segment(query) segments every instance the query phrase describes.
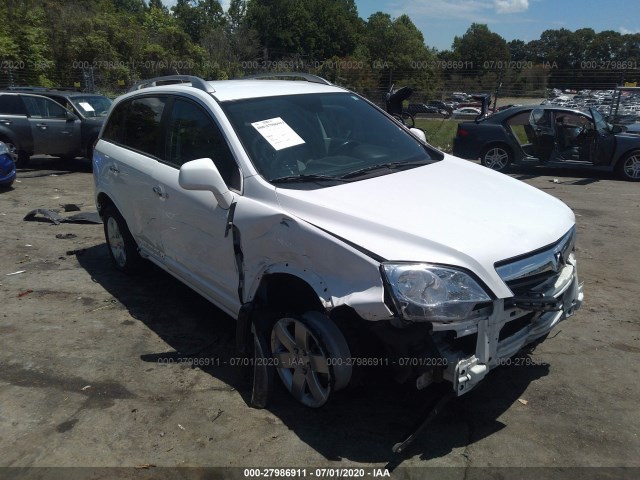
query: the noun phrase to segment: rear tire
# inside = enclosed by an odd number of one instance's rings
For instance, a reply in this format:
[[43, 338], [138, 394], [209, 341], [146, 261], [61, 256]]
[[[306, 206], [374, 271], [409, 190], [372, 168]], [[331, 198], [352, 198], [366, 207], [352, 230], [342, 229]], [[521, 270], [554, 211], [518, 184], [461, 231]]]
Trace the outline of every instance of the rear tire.
[[512, 160], [512, 155], [510, 150], [505, 145], [491, 145], [483, 150], [481, 154], [481, 164], [486, 167], [499, 172], [505, 172], [511, 164]]
[[138, 251], [138, 247], [129, 230], [124, 219], [118, 210], [113, 206], [107, 206], [104, 210], [102, 216], [106, 241], [110, 257], [115, 268], [126, 273], [134, 273], [140, 270], [143, 260]]
[[620, 161], [618, 163], [616, 168], [619, 174], [626, 180], [635, 182], [640, 181], [640, 150], [635, 150], [630, 152]]

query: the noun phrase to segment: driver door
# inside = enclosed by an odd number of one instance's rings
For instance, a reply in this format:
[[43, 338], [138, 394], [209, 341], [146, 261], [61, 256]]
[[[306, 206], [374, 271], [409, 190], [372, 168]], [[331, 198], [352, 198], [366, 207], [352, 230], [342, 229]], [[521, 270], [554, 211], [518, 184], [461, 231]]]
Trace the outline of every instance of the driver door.
[[77, 118], [70, 118], [67, 110], [53, 100], [44, 97], [23, 95], [23, 100], [27, 110], [33, 137], [35, 154], [73, 155], [81, 151], [80, 122]]
[[550, 111], [538, 108], [531, 111], [529, 119], [529, 124], [533, 133], [532, 141], [533, 149], [536, 157], [541, 161], [545, 162], [551, 159], [555, 144], [555, 136], [550, 117]]

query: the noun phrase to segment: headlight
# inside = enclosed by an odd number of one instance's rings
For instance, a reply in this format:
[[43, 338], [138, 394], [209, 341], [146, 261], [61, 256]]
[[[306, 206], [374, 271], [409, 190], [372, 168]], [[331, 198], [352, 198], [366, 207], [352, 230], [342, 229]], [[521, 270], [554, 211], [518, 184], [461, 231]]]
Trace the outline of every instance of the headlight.
[[469, 317], [477, 303], [492, 301], [490, 297], [474, 279], [463, 271], [451, 268], [421, 263], [384, 263], [382, 267], [396, 304], [404, 319], [448, 321], [464, 320]]
[[5, 143], [1, 142], [0, 143], [0, 155], [6, 154], [10, 154], [10, 152], [8, 148]]

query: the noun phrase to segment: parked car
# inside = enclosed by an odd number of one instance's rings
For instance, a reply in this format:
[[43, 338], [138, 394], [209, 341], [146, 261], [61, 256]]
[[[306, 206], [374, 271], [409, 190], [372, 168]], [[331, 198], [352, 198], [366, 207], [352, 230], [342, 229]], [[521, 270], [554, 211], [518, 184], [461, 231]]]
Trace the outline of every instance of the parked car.
[[[308, 81], [266, 80], [205, 81], [194, 76], [153, 79], [115, 100], [94, 151], [93, 162], [96, 204], [102, 217], [109, 254], [116, 269], [134, 272], [146, 258], [176, 277], [236, 319], [239, 357], [253, 367], [253, 405], [265, 406], [275, 372], [292, 396], [306, 406], [319, 407], [357, 379], [363, 370], [378, 379], [382, 369], [390, 369], [399, 381], [413, 381], [418, 389], [445, 380], [458, 396], [467, 393], [487, 375], [526, 345], [540, 339], [580, 307], [583, 296], [576, 269], [574, 213], [560, 201], [517, 180], [439, 151], [427, 144], [421, 131], [400, 126], [390, 115], [357, 94], [309, 74], [289, 74]], [[217, 363], [230, 365], [224, 357]]]
[[481, 113], [481, 109], [474, 107], [463, 107], [452, 111], [452, 118], [473, 118], [478, 117]]
[[407, 108], [408, 112], [412, 115], [423, 114], [439, 114], [439, 109], [435, 107], [427, 105], [423, 103], [410, 103]]
[[[91, 93], [85, 93], [72, 90], [60, 90], [41, 88], [34, 90], [26, 86], [23, 91], [31, 91], [54, 100], [65, 107], [68, 110], [76, 114], [80, 120], [81, 140], [80, 154], [91, 160], [94, 145], [104, 122], [108, 110], [112, 102], [109, 98], [103, 95]], [[10, 91], [22, 91], [22, 88], [13, 87]]]
[[82, 154], [81, 121], [77, 116], [52, 99], [36, 94], [12, 92], [0, 92], [0, 141], [4, 142], [11, 152], [15, 152], [17, 166], [25, 166], [28, 162], [31, 155], [38, 154], [45, 154], [68, 158], [73, 158]]
[[542, 165], [556, 167], [585, 167], [609, 171], [617, 171], [625, 180], [640, 181], [640, 138], [636, 135], [623, 132], [623, 128], [609, 125], [595, 108], [586, 112], [549, 105], [536, 105], [511, 108], [476, 122], [466, 122], [459, 124], [454, 142], [453, 154], [463, 158], [479, 159], [483, 165], [498, 171], [504, 171], [512, 164]]
[[16, 170], [14, 158], [7, 145], [0, 141], [0, 188], [8, 188], [14, 183], [16, 176]]
[[451, 102], [447, 103], [442, 101], [436, 100], [432, 100], [427, 103], [428, 106], [436, 107], [441, 114], [451, 115], [454, 109], [455, 103]]

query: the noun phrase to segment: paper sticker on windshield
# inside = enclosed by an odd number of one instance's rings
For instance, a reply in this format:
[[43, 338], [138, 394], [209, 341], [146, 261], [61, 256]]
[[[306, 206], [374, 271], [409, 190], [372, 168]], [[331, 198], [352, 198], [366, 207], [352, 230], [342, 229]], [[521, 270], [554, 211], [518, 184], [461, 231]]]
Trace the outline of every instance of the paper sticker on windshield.
[[79, 105], [87, 112], [91, 112], [95, 111], [94, 109], [89, 103], [85, 102], [78, 102]]
[[303, 139], [283, 120], [279, 117], [274, 118], [252, 123], [251, 125], [264, 137], [275, 150], [280, 150], [305, 143]]

